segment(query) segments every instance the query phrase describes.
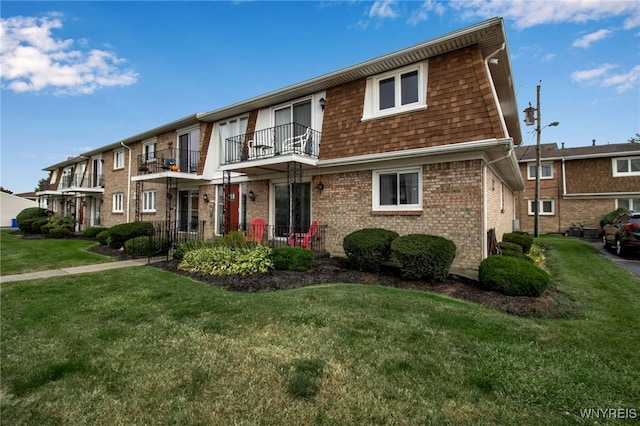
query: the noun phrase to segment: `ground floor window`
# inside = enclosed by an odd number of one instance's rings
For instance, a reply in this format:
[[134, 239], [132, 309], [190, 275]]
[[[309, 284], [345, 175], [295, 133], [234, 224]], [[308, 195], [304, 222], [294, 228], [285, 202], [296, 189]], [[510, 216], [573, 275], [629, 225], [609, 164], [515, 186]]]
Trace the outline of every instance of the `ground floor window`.
[[142, 205], [142, 212], [156, 212], [156, 190], [148, 190], [143, 192]]
[[620, 199], [616, 199], [616, 208], [625, 208], [629, 210], [636, 211], [640, 210], [640, 198], [618, 198]]
[[124, 211], [123, 206], [124, 194], [122, 193], [114, 193], [113, 196], [113, 212], [122, 212]]
[[[539, 201], [539, 215], [555, 215], [555, 200], [551, 199], [544, 199]], [[535, 200], [528, 200], [528, 205], [529, 215], [535, 215]]]
[[418, 210], [422, 208], [421, 195], [421, 168], [413, 168], [409, 169], [374, 171], [372, 184], [373, 190], [373, 210]]

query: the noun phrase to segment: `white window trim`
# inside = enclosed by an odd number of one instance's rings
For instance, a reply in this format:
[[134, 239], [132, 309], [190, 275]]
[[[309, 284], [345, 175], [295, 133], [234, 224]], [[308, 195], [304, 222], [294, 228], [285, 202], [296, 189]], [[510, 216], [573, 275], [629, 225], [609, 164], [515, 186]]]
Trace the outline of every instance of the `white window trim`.
[[145, 160], [146, 163], [152, 163], [156, 161], [157, 153], [157, 141], [156, 138], [149, 140], [143, 142], [142, 147], [142, 153], [143, 157], [145, 156], [147, 148], [146, 147], [150, 146], [154, 146], [153, 156], [148, 156], [150, 157]]
[[[541, 162], [540, 166], [541, 170], [544, 166], [550, 166], [551, 174], [550, 176], [544, 176], [541, 174], [540, 178], [541, 180], [548, 179], [553, 179], [554, 177], [554, 171], [553, 162]], [[536, 164], [529, 162], [531, 163], [527, 163], [527, 179], [530, 180], [534, 180], [536, 179], [535, 175], [531, 175], [531, 169], [532, 165], [535, 169]]]
[[156, 213], [156, 207], [157, 197], [156, 190], [144, 190], [142, 196], [142, 213]]
[[[368, 78], [366, 82], [365, 98], [362, 121], [384, 117], [421, 109], [425, 109], [427, 106], [426, 98], [428, 75], [428, 60]], [[399, 82], [400, 75], [418, 70], [418, 101], [414, 103], [406, 105], [401, 105], [383, 110], [379, 110], [379, 82], [390, 77], [395, 77]]]
[[630, 208], [629, 209], [629, 210], [634, 211], [640, 211], [640, 196], [638, 197], [620, 198], [616, 198], [615, 201], [615, 207], [616, 209], [620, 207], [620, 202], [621, 200], [625, 200], [628, 204]]
[[[119, 150], [114, 150], [114, 156], [113, 169], [116, 170], [123, 169], [125, 166], [125, 153], [124, 149], [117, 149]], [[122, 165], [118, 165], [118, 159], [119, 155], [121, 155], [122, 161]]]
[[[372, 174], [372, 211], [421, 211], [423, 208], [423, 195], [422, 172], [422, 167], [413, 167], [411, 168], [388, 169], [380, 170], [374, 170]], [[383, 174], [393, 174], [391, 173], [401, 174], [414, 173], [418, 174], [418, 204], [397, 204], [392, 206], [386, 205], [380, 205], [380, 199], [379, 176]]]
[[[555, 199], [540, 199], [539, 202], [539, 215], [542, 216], [554, 216], [555, 214]], [[535, 201], [536, 200], [531, 199], [529, 200], [528, 201], [528, 215], [530, 216], [534, 216], [535, 212], [533, 208]], [[551, 202], [551, 212], [544, 212], [542, 208], [544, 202]]]
[[114, 193], [113, 196], [113, 201], [112, 212], [117, 213], [123, 213], [124, 211], [124, 193]]
[[626, 157], [620, 158], [621, 157], [612, 158], [612, 165], [613, 177], [640, 176], [640, 171], [618, 172], [617, 169], [617, 161], [621, 160], [625, 160], [628, 162], [629, 170], [631, 169], [631, 161], [632, 159], [636, 160], [640, 159], [640, 157], [634, 156], [630, 157]]

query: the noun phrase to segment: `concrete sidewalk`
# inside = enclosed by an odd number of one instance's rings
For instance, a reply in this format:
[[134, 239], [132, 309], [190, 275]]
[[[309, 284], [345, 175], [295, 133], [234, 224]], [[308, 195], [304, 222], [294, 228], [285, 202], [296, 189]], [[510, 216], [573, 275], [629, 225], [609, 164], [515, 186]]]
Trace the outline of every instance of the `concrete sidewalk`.
[[0, 283], [37, 279], [59, 276], [78, 274], [92, 272], [96, 272], [120, 268], [135, 266], [140, 266], [148, 264], [148, 258], [141, 258], [143, 259], [138, 259], [118, 261], [74, 267], [42, 271], [20, 274], [0, 276]]

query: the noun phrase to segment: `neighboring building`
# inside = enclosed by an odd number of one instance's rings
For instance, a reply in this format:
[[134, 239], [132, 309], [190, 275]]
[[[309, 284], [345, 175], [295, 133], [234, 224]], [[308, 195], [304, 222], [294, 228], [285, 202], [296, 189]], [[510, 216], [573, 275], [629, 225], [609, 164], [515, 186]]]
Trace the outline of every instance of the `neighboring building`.
[[[572, 225], [594, 228], [599, 228], [602, 216], [620, 207], [624, 207], [631, 210], [640, 210], [640, 144], [632, 143], [597, 145], [594, 140], [591, 146], [572, 148], [559, 148], [555, 143], [541, 144], [540, 205], [540, 233], [566, 233]], [[516, 147], [516, 152], [521, 172], [526, 180], [526, 189], [518, 194], [518, 202], [516, 214], [519, 219], [520, 229], [533, 233], [535, 212], [536, 152], [536, 145]]]
[[496, 18], [374, 59], [217, 110], [196, 114], [50, 167], [52, 189], [38, 194], [64, 214], [74, 213], [81, 226], [106, 225], [136, 220], [175, 222], [180, 232], [202, 232], [208, 237], [241, 228], [256, 218], [266, 219], [269, 239], [286, 239], [288, 233], [306, 230], [315, 219], [323, 226], [323, 247], [334, 255], [342, 255], [342, 238], [357, 229], [380, 226], [404, 234], [425, 232], [454, 240], [457, 250], [454, 268], [475, 270], [487, 253], [487, 234], [494, 229], [498, 239], [512, 228], [515, 217], [515, 192], [525, 189], [513, 148], [521, 143], [519, 112], [515, 99], [512, 71], [503, 20]]
[[38, 207], [38, 205], [35, 201], [2, 191], [0, 191], [0, 227], [11, 227], [15, 225], [14, 220], [21, 211], [27, 208], [34, 207]]

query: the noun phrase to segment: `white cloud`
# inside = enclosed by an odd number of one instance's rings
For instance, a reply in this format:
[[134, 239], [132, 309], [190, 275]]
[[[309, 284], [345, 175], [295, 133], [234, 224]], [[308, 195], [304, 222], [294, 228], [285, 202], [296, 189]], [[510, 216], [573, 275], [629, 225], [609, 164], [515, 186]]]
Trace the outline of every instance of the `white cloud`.
[[[134, 84], [139, 75], [130, 69], [123, 68], [124, 61], [113, 52], [96, 49], [88, 50], [85, 46], [89, 43], [83, 39], [76, 41], [70, 39], [62, 40], [54, 37], [52, 31], [63, 27], [60, 14], [53, 13], [41, 18], [17, 16], [0, 20], [0, 35], [2, 42], [0, 49], [0, 73], [2, 87], [17, 92], [35, 92], [51, 90], [54, 94], [91, 94], [101, 88], [113, 86], [124, 86]], [[75, 43], [81, 45], [82, 49], [74, 48]]]
[[597, 41], [601, 40], [607, 37], [611, 34], [610, 30], [602, 29], [595, 32], [586, 35], [574, 41], [573, 44], [574, 47], [587, 48], [593, 43]]
[[610, 17], [626, 17], [624, 27], [628, 29], [640, 26], [640, 8], [637, 0], [621, 0], [617, 1], [605, 0], [595, 0], [591, 1], [573, 0], [540, 1], [520, 0], [467, 0], [447, 3], [449, 6], [462, 12], [462, 16], [467, 19], [475, 19], [479, 17], [484, 19], [496, 16], [502, 16], [507, 20], [513, 21], [515, 26], [521, 29], [543, 24], [568, 22], [581, 23], [599, 20]]
[[638, 83], [640, 80], [640, 65], [638, 65], [633, 68], [627, 73], [620, 74], [614, 75], [605, 79], [602, 83], [602, 86], [607, 87], [615, 87], [617, 93], [622, 93], [635, 88], [638, 88]]
[[636, 65], [629, 72], [615, 73], [610, 72], [618, 67], [612, 64], [603, 64], [593, 69], [578, 71], [571, 74], [571, 79], [576, 82], [591, 84], [597, 84], [604, 88], [613, 87], [617, 93], [622, 93], [630, 90], [639, 88], [638, 83], [640, 80], [640, 65]]
[[442, 3], [434, 0], [425, 0], [417, 10], [413, 11], [408, 21], [410, 25], [414, 26], [422, 22], [427, 20], [430, 13], [434, 13], [439, 16], [443, 16], [445, 12], [445, 8]]
[[395, 0], [379, 0], [374, 2], [369, 11], [369, 17], [374, 18], [393, 18], [397, 17], [397, 13], [394, 9], [396, 2]]

